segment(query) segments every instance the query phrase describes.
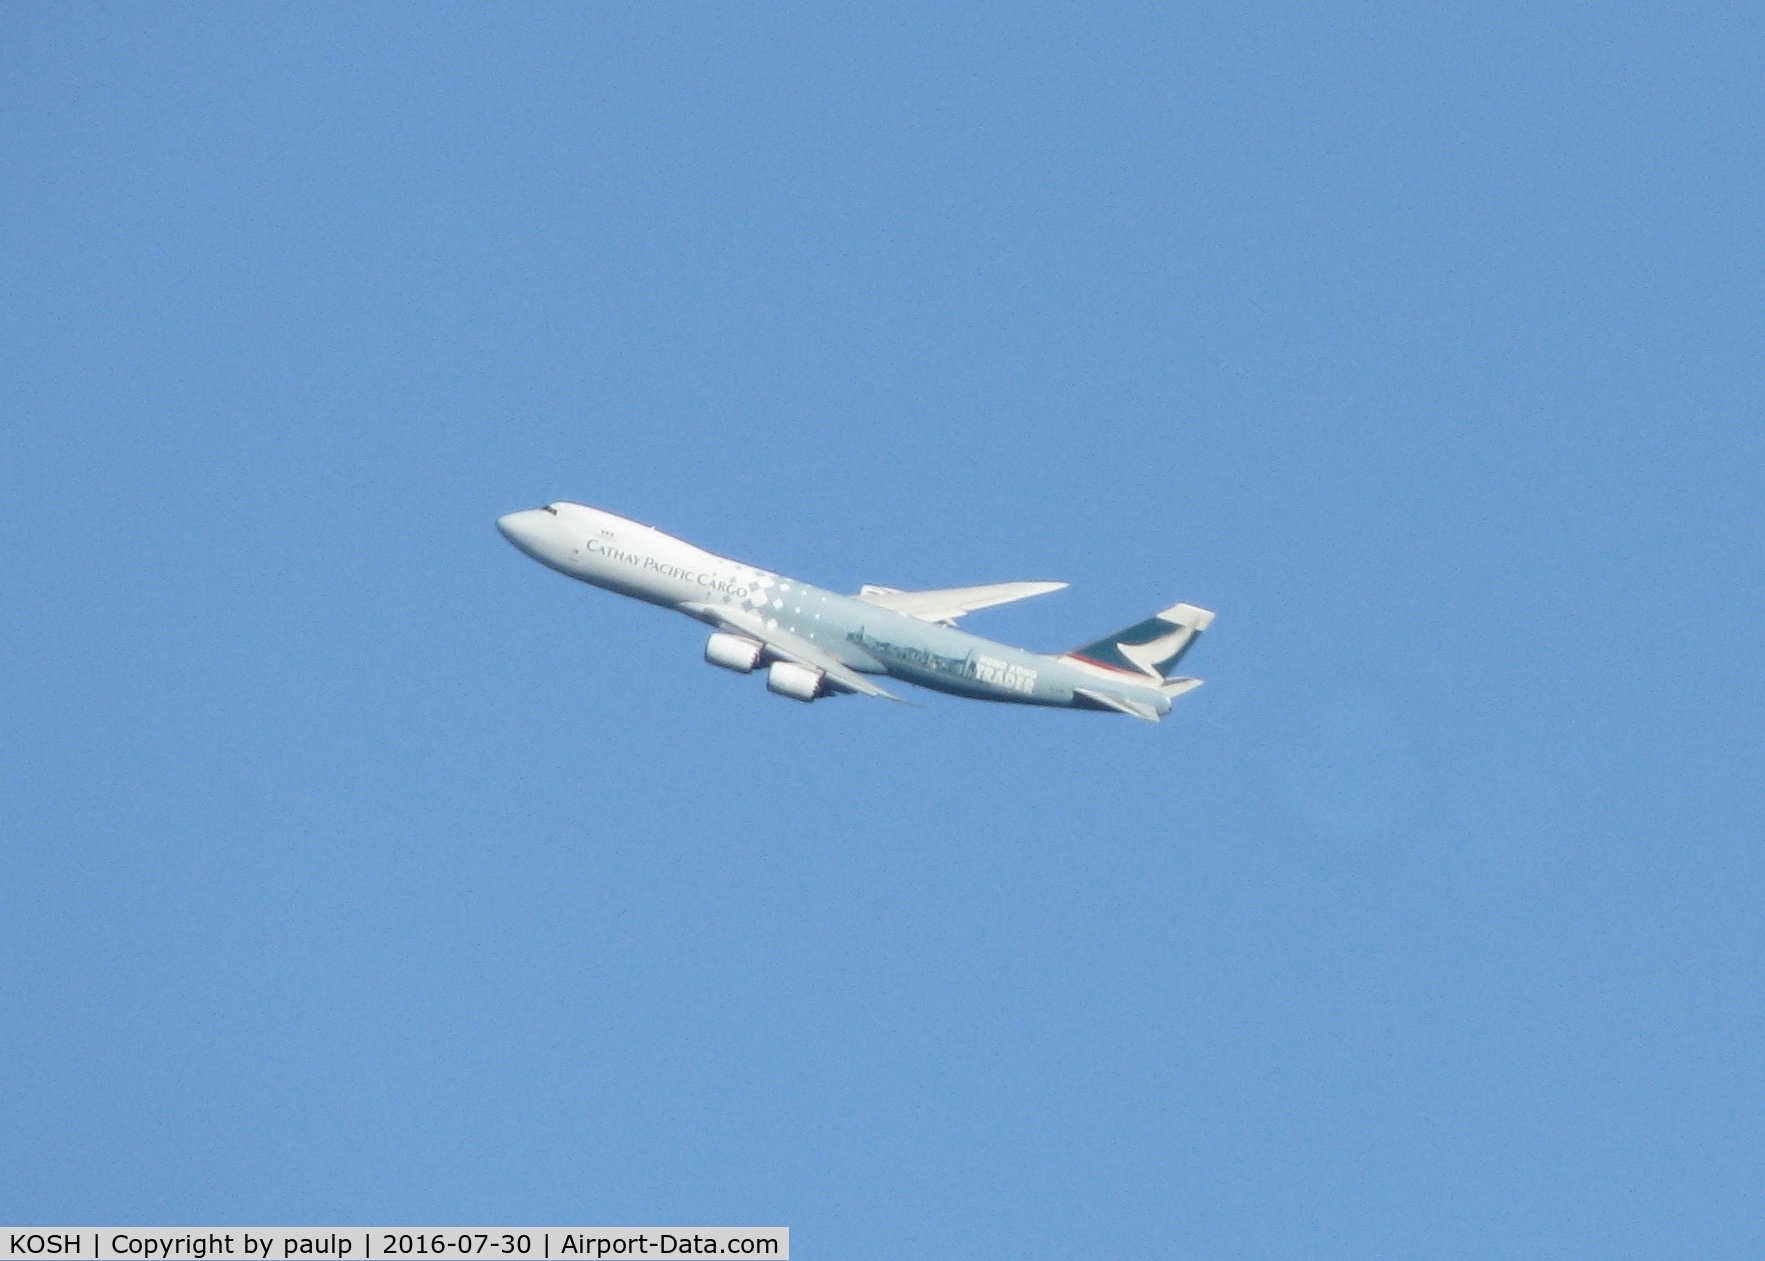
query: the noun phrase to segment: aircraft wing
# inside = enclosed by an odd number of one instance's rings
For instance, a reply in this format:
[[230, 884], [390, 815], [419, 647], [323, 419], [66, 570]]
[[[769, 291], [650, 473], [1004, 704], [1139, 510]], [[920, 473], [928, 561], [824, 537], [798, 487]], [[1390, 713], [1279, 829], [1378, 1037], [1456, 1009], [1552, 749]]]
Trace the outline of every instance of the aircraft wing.
[[861, 600], [929, 622], [949, 624], [969, 612], [1063, 589], [1068, 583], [1023, 581], [961, 588], [920, 591], [907, 591], [865, 584], [857, 597]]
[[752, 610], [737, 607], [687, 602], [678, 607], [700, 621], [706, 621], [732, 633], [743, 635], [762, 642], [774, 656], [820, 671], [833, 683], [849, 691], [910, 703], [874, 683], [824, 649], [805, 638], [777, 627], [768, 627], [765, 619]]

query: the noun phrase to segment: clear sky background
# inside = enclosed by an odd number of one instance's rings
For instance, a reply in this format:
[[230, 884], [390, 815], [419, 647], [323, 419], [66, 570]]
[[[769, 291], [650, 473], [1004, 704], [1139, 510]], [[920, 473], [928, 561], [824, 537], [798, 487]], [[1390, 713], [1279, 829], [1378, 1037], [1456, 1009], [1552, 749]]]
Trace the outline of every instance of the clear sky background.
[[[1261, 8], [9, 6], [0, 15], [0, 731], [0, 1219], [47, 1223], [784, 1224], [801, 1256], [1757, 1257], [1765, 1247], [1762, 304], [1763, 19], [1757, 6], [1279, 5]], [[1209, 681], [1162, 724], [956, 701], [790, 703], [700, 661], [703, 628], [548, 573], [495, 534], [498, 514], [563, 497], [611, 508], [723, 553], [841, 590], [1066, 578], [1071, 590], [968, 619], [976, 632], [1058, 652], [1183, 598], [1219, 612], [1185, 667]]]

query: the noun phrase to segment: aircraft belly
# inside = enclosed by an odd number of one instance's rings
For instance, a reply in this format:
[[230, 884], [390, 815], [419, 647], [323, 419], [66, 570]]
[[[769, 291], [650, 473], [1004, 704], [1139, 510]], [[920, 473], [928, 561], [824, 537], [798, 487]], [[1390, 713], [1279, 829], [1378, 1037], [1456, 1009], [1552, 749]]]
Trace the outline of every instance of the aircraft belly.
[[691, 588], [685, 583], [636, 570], [628, 567], [589, 556], [577, 559], [575, 576], [588, 583], [625, 596], [668, 607], [672, 607], [691, 594]]

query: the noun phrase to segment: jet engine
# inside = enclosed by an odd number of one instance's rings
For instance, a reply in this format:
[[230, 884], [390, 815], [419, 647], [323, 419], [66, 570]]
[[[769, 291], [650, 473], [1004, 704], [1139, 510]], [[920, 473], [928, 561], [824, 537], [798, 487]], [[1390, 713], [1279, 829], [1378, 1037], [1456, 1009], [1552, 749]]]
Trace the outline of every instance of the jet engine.
[[749, 673], [756, 667], [763, 650], [762, 644], [750, 639], [720, 631], [712, 634], [707, 641], [704, 652], [705, 659], [708, 663], [742, 673]]
[[780, 661], [772, 664], [769, 668], [766, 685], [771, 692], [804, 702], [813, 701], [819, 693], [823, 678], [822, 672], [792, 662]]

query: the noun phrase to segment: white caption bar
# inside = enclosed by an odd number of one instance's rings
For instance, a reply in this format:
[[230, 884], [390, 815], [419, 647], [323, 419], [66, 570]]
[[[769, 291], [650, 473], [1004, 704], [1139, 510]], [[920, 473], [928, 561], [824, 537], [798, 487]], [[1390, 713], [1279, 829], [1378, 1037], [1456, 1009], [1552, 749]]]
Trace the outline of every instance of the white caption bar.
[[789, 1261], [788, 1227], [450, 1227], [446, 1228], [366, 1227], [9, 1227], [0, 1229], [4, 1261], [209, 1261], [212, 1257], [246, 1261], [412, 1261], [432, 1259], [490, 1258], [500, 1261], [598, 1261], [606, 1258], [736, 1257]]

